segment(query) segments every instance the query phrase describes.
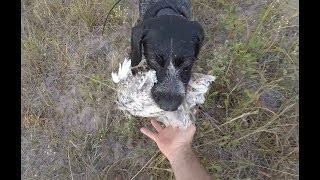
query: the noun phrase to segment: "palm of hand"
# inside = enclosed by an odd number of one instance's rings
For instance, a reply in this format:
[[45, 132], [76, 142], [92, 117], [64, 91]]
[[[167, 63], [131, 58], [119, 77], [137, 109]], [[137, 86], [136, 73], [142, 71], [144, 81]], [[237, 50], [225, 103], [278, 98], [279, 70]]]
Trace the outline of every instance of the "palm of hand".
[[141, 132], [146, 135], [150, 138], [154, 140], [162, 153], [169, 159], [177, 152], [178, 152], [186, 148], [192, 147], [191, 146], [194, 134], [196, 129], [194, 125], [192, 125], [189, 127], [185, 129], [175, 128], [171, 126], [170, 126], [163, 128], [159, 123], [154, 120], [151, 120], [151, 123], [158, 133], [154, 133], [149, 130], [145, 128], [141, 128]]

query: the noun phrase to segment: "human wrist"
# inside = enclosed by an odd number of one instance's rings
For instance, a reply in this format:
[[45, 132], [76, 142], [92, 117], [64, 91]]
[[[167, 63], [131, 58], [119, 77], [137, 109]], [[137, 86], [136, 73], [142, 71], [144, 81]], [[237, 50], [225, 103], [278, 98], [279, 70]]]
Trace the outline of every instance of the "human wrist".
[[182, 146], [181, 146], [175, 149], [174, 151], [169, 154], [168, 154], [167, 158], [171, 164], [173, 164], [179, 160], [184, 159], [186, 158], [184, 157], [191, 156], [193, 153], [194, 155], [191, 145], [184, 145]]

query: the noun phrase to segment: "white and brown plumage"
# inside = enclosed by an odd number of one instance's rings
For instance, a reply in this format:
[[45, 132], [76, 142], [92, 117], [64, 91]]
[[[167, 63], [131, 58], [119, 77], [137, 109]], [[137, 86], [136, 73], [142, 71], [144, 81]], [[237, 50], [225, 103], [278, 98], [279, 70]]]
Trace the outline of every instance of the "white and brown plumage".
[[159, 121], [164, 123], [166, 126], [171, 125], [175, 127], [179, 127], [184, 128], [188, 127], [194, 121], [194, 117], [193, 117], [195, 105], [199, 104], [203, 104], [205, 101], [205, 97], [204, 95], [207, 91], [210, 84], [217, 78], [214, 76], [201, 74], [199, 73], [193, 73], [190, 81], [188, 87], [186, 97], [182, 104], [179, 106], [178, 110], [172, 112], [163, 110], [158, 107], [151, 97], [151, 89], [156, 81], [157, 83], [156, 72], [153, 70], [149, 70], [144, 72], [140, 71], [134, 77], [132, 74], [130, 66], [131, 66], [131, 60], [125, 59], [123, 63], [119, 65], [119, 69], [117, 73], [112, 73], [112, 78], [115, 83], [117, 83], [117, 103], [120, 110], [127, 111], [132, 115], [136, 116], [145, 117], [152, 117]]

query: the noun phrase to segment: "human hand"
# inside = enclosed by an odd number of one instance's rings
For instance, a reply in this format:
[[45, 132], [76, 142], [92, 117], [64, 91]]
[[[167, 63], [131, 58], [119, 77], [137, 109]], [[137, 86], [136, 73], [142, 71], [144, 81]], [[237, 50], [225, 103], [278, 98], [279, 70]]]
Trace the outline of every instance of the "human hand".
[[167, 157], [170, 162], [176, 154], [179, 153], [191, 150], [191, 146], [192, 142], [196, 129], [197, 128], [193, 125], [192, 125], [185, 129], [176, 128], [171, 126], [166, 127], [162, 127], [156, 120], [151, 120], [151, 123], [155, 129], [156, 129], [157, 133], [155, 133], [151, 131], [144, 127], [140, 129], [141, 132], [150, 138], [155, 141], [161, 152]]

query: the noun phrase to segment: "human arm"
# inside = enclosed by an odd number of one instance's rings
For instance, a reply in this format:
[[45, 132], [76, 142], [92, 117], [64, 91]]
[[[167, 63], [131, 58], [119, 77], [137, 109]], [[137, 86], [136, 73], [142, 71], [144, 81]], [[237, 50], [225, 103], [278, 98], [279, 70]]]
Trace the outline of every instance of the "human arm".
[[196, 129], [197, 128], [193, 125], [185, 129], [176, 128], [171, 126], [166, 127], [162, 127], [159, 123], [154, 120], [151, 120], [151, 123], [155, 129], [156, 129], [157, 133], [152, 132], [146, 128], [141, 128], [141, 132], [150, 138], [155, 141], [160, 150], [168, 159], [171, 165], [177, 180], [186, 180], [201, 179], [206, 180], [213, 179], [209, 175], [201, 165], [195, 154], [192, 149], [192, 142]]

